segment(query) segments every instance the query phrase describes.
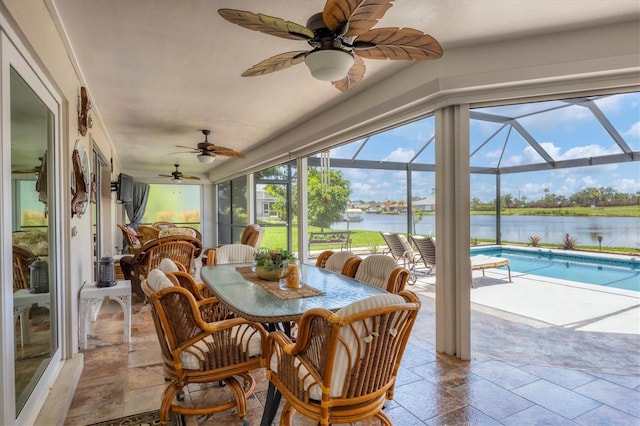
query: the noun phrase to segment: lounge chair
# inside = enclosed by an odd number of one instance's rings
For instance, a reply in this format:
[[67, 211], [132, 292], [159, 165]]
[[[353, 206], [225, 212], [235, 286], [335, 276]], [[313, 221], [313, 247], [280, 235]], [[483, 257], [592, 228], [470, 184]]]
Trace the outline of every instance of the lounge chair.
[[428, 273], [432, 273], [436, 260], [436, 251], [434, 239], [432, 237], [415, 235], [410, 235], [409, 237], [417, 249], [421, 256], [421, 260], [424, 264], [429, 270]]
[[382, 252], [385, 254], [390, 254], [398, 262], [402, 262], [402, 266], [408, 269], [410, 273], [409, 281], [410, 285], [414, 284], [416, 282], [417, 278], [415, 270], [416, 264], [420, 262], [421, 258], [420, 254], [416, 254], [404, 235], [397, 233], [380, 232], [385, 241], [388, 248]]

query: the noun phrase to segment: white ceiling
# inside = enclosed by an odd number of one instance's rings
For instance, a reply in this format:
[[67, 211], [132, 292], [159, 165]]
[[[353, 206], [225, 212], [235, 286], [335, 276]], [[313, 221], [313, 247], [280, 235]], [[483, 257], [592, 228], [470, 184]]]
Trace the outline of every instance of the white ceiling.
[[[411, 64], [411, 62], [365, 60], [367, 70], [363, 82], [351, 92], [341, 93], [329, 83], [314, 80], [304, 64], [264, 76], [244, 78], [239, 75], [252, 65], [275, 54], [309, 48], [305, 42], [288, 40], [245, 29], [225, 21], [217, 13], [218, 8], [234, 8], [267, 14], [304, 25], [311, 15], [322, 10], [325, 1], [197, 0], [50, 0], [57, 13], [94, 106], [94, 113], [99, 115], [114, 146], [122, 169], [136, 176], [172, 172], [174, 163], [180, 163], [182, 171], [188, 174], [204, 173], [217, 165], [201, 165], [194, 154], [166, 155], [180, 150], [175, 145], [195, 146], [204, 139], [199, 129], [212, 129], [209, 141], [247, 153], [299, 123], [311, 114], [335, 105]], [[627, 20], [640, 12], [640, 1], [634, 0], [397, 0], [376, 27], [409, 27], [421, 30], [437, 39], [445, 50], [470, 45]]]

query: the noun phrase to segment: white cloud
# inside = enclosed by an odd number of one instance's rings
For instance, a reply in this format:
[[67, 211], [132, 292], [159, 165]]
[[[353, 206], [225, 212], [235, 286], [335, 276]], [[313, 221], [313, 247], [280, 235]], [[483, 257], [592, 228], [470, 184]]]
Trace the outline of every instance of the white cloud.
[[629, 178], [623, 178], [616, 181], [616, 188], [619, 192], [628, 193], [634, 194], [640, 191], [640, 180], [637, 180]]
[[524, 157], [521, 155], [512, 155], [512, 156], [504, 160], [503, 164], [501, 165], [506, 166], [511, 166], [523, 164]]
[[628, 130], [623, 133], [623, 136], [629, 138], [640, 138], [640, 120], [632, 125], [631, 126]]
[[407, 149], [400, 147], [391, 152], [388, 156], [383, 159], [383, 161], [404, 162], [408, 162], [415, 156], [415, 152], [411, 149]]

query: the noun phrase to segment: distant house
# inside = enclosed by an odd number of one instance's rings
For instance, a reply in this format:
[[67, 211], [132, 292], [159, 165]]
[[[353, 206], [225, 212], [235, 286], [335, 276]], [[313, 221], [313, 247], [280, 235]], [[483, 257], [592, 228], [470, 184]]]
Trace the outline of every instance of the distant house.
[[413, 201], [412, 204], [413, 208], [417, 211], [435, 211], [435, 198], [433, 197], [429, 197], [422, 199]]
[[263, 189], [257, 189], [256, 194], [257, 216], [259, 219], [263, 219], [277, 216], [277, 213], [273, 210], [273, 206], [276, 200], [273, 196], [269, 194]]

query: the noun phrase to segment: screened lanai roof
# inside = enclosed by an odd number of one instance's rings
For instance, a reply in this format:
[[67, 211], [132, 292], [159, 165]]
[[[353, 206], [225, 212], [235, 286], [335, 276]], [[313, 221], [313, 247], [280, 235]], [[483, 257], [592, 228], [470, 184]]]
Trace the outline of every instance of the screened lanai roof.
[[[488, 107], [472, 109], [470, 113], [470, 164], [472, 173], [501, 174], [619, 163], [640, 160], [640, 92], [587, 97]], [[400, 170], [434, 170], [435, 160], [435, 121], [433, 115], [332, 149], [330, 149], [331, 167]], [[314, 161], [310, 161], [310, 165], [319, 165]]]

